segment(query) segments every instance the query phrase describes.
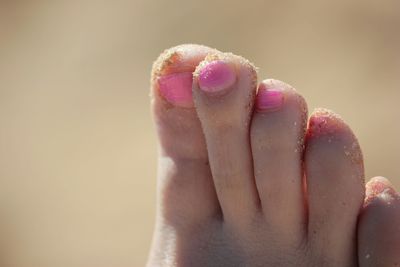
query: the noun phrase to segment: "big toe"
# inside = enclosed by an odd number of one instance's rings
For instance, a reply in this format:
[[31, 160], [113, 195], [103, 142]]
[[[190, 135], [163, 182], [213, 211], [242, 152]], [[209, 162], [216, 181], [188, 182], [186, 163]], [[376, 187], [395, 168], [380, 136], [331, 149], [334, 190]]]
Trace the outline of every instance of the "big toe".
[[212, 216], [219, 209], [216, 199], [208, 164], [208, 156], [201, 126], [193, 105], [192, 90], [192, 74], [196, 67], [210, 52], [215, 50], [204, 46], [196, 45], [181, 45], [167, 50], [159, 56], [153, 66], [151, 84], [153, 114], [159, 139], [158, 194], [158, 214], [168, 224], [174, 224], [181, 223], [190, 225], [192, 221], [202, 221], [202, 218]]

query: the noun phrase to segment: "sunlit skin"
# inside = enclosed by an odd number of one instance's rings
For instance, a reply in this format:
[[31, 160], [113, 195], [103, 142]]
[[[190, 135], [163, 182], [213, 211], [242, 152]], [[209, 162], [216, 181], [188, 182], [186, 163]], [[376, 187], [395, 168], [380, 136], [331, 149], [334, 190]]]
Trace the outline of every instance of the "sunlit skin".
[[199, 45], [183, 45], [166, 50], [154, 63], [151, 82], [152, 108], [159, 139], [157, 219], [148, 266], [363, 266], [400, 266], [400, 197], [387, 179], [378, 176], [364, 186], [364, 165], [360, 146], [350, 127], [335, 113], [326, 109], [317, 109], [308, 117], [306, 100], [291, 86], [281, 81], [270, 79], [259, 81], [255, 67], [244, 58]]

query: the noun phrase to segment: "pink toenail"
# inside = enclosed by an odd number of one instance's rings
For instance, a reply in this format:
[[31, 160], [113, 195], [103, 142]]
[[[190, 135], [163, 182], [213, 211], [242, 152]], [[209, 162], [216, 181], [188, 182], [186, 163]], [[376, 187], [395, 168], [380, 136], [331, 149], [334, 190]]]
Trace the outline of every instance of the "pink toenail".
[[317, 108], [313, 113], [309, 120], [309, 130], [308, 132], [309, 136], [313, 136], [317, 137], [317, 136], [337, 134], [341, 132], [348, 132], [348, 128], [344, 126], [343, 120], [336, 114], [331, 111], [321, 108]]
[[199, 76], [199, 85], [202, 90], [208, 92], [217, 92], [230, 87], [234, 84], [236, 80], [236, 76], [233, 68], [226, 63], [222, 61], [213, 61], [205, 66], [205, 67], [201, 69]]
[[191, 72], [184, 72], [180, 73], [175, 73], [163, 76], [158, 79], [159, 89], [160, 93], [166, 100], [172, 104], [183, 107], [193, 107], [192, 90], [192, 82], [193, 76]]
[[256, 102], [256, 108], [260, 111], [274, 111], [278, 109], [282, 106], [284, 97], [281, 89], [277, 88], [272, 89], [260, 88], [257, 95]]

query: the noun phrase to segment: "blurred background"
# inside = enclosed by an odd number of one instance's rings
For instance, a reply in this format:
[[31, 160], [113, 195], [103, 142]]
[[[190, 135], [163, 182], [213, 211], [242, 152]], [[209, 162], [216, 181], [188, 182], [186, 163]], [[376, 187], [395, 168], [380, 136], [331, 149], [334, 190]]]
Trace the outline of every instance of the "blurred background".
[[367, 178], [377, 175], [388, 176], [400, 190], [400, 51], [400, 1], [385, 1], [288, 1], [284, 0], [224, 1], [133, 0], [95, 1], [13, 1], [1, 0], [0, 5], [0, 267], [116, 267], [143, 266], [146, 260], [154, 221], [156, 157], [157, 143], [149, 110], [149, 76], [151, 64], [164, 49], [182, 43], [200, 43], [247, 57], [259, 67], [259, 78], [278, 78], [295, 86], [307, 99], [310, 109], [321, 106], [337, 111], [352, 127], [358, 136], [364, 151]]

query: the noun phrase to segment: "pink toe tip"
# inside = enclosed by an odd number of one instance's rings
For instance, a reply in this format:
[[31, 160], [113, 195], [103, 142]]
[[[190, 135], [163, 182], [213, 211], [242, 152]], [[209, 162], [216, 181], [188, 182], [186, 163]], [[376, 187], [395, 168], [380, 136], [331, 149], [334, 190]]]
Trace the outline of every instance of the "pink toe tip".
[[309, 129], [308, 134], [311, 136], [316, 136], [316, 137], [324, 135], [330, 135], [336, 133], [344, 132], [348, 131], [348, 128], [341, 118], [335, 113], [329, 110], [319, 108], [314, 111], [309, 120]]
[[382, 177], [376, 177], [372, 179], [366, 184], [366, 198], [365, 203], [367, 204], [371, 203], [374, 199], [379, 199], [390, 204], [390, 202], [394, 200], [399, 198], [399, 196], [395, 189], [394, 189], [392, 185], [386, 178]]

